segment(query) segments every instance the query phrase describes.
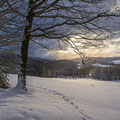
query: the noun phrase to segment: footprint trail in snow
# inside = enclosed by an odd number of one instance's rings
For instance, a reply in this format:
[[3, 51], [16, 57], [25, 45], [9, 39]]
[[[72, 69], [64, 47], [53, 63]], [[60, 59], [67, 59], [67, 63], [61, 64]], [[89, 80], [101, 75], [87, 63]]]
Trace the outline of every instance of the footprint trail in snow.
[[27, 85], [29, 86], [36, 87], [49, 92], [53, 94], [53, 95], [60, 96], [63, 100], [71, 105], [73, 106], [71, 107], [74, 107], [77, 111], [79, 113], [83, 115], [85, 117], [81, 119], [84, 120], [89, 120], [92, 118], [90, 117], [84, 113], [83, 109], [80, 109], [69, 97], [59, 92], [52, 90], [46, 88], [41, 86], [40, 87], [31, 85]]

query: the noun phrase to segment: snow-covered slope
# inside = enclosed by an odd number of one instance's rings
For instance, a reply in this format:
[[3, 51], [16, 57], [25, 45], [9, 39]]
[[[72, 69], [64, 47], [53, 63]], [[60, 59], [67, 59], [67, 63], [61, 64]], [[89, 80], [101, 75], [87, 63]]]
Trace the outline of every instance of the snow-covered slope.
[[[71, 79], [49, 78], [29, 77], [28, 75], [27, 79], [27, 83], [29, 90], [29, 94], [17, 94], [15, 91], [11, 90], [4, 90], [0, 89], [0, 120], [120, 120], [120, 82], [97, 81], [96, 80], [88, 79]], [[14, 87], [16, 83], [16, 79], [17, 79], [16, 75], [9, 75], [10, 81], [13, 86]]]
[[111, 62], [115, 63], [113, 64], [120, 64], [120, 60], [116, 60]]
[[92, 64], [92, 66], [99, 67], [110, 67], [110, 65], [105, 65], [97, 63], [96, 64]]

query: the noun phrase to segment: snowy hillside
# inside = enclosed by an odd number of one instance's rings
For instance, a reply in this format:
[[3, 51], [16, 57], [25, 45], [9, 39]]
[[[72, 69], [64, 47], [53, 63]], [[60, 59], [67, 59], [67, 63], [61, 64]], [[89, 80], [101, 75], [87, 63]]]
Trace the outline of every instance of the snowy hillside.
[[[88, 79], [74, 79], [50, 78], [28, 77], [27, 76], [27, 81], [29, 89], [29, 94], [17, 94], [15, 91], [11, 90], [6, 90], [0, 89], [0, 120], [120, 120], [120, 82], [97, 81], [96, 80]], [[15, 75], [10, 75], [9, 77], [11, 83], [13, 87], [15, 86], [17, 81], [16, 82], [17, 76]]]
[[110, 65], [104, 65], [97, 63], [96, 64], [92, 64], [92, 66], [99, 67], [110, 67]]
[[120, 64], [120, 60], [116, 60], [111, 62], [115, 63], [113, 64]]

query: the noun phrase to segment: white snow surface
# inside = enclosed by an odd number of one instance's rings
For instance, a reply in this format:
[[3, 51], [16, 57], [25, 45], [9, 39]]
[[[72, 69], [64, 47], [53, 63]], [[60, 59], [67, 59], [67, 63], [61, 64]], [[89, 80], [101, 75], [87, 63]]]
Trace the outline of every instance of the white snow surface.
[[111, 62], [115, 63], [113, 64], [120, 64], [120, 60], [116, 60]]
[[[15, 91], [15, 89], [11, 89], [7, 90], [0, 89], [0, 120], [120, 120], [120, 82], [115, 81], [109, 82], [111, 81], [100, 81], [89, 79], [76, 79], [54, 78], [47, 78], [33, 77], [27, 76], [27, 85], [29, 89], [28, 93], [21, 93], [21, 94]], [[10, 83], [11, 83], [13, 88], [16, 84], [17, 80], [17, 76], [15, 75], [9, 75]]]
[[92, 64], [92, 66], [99, 67], [110, 67], [110, 65], [105, 65], [97, 63], [96, 64]]
[[77, 69], [81, 69], [82, 64], [81, 66], [81, 64], [77, 64]]

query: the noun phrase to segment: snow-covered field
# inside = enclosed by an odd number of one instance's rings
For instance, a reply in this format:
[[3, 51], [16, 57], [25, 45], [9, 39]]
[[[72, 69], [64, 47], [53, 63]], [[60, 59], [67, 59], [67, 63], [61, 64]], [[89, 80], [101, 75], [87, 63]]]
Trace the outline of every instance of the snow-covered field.
[[[120, 120], [120, 82], [116, 82], [100, 81], [89, 79], [73, 79], [53, 78], [49, 78], [29, 77], [28, 75], [27, 80], [29, 90], [28, 94], [19, 94], [17, 93], [13, 90], [6, 90], [0, 89], [0, 120]], [[10, 82], [13, 88], [16, 84], [17, 80], [17, 76], [15, 75], [10, 75], [9, 78], [10, 78]]]

